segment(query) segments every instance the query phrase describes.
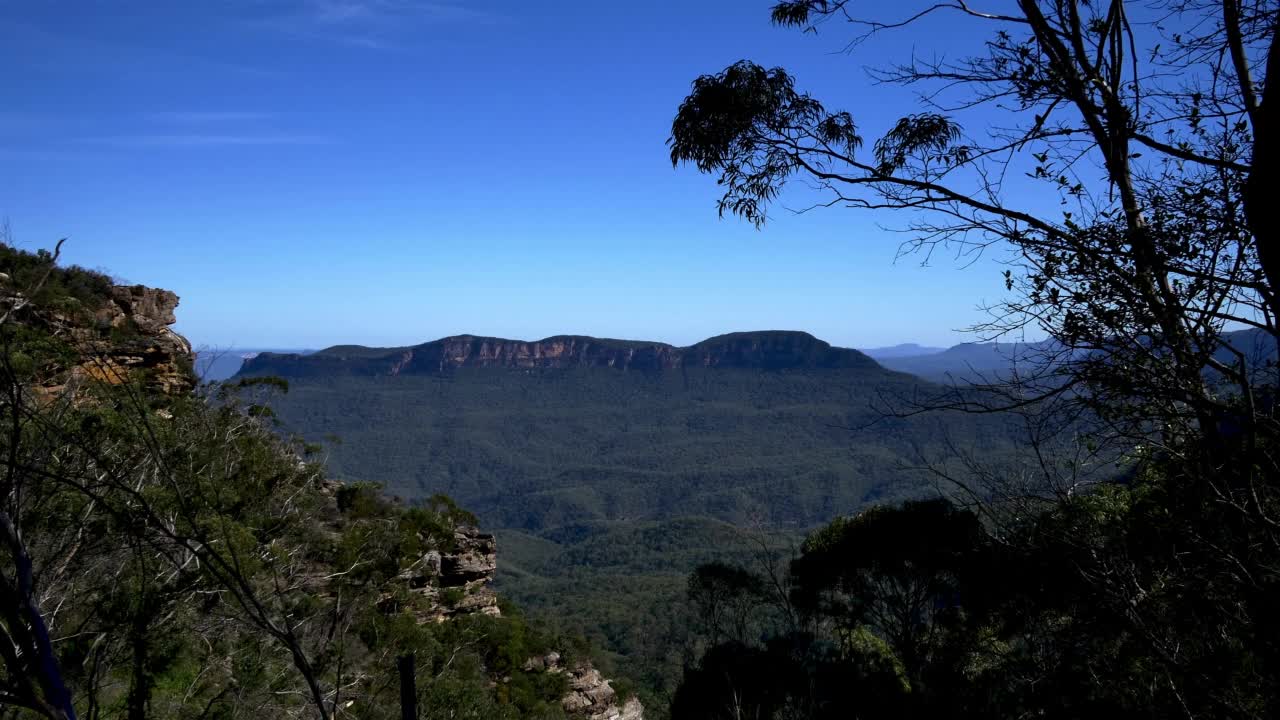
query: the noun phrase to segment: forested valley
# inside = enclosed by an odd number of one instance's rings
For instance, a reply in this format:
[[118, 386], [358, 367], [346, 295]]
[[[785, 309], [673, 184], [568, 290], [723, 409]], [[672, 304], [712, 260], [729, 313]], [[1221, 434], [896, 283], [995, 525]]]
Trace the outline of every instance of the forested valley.
[[[715, 182], [719, 216], [768, 232], [781, 212], [869, 215], [903, 233], [902, 258], [998, 258], [1003, 270], [974, 337], [1021, 348], [1014, 362], [987, 341], [925, 358], [873, 359], [799, 331], [743, 329], [686, 346], [565, 334], [534, 341], [463, 335], [398, 348], [339, 345], [311, 354], [260, 353], [227, 382], [199, 383], [191, 343], [174, 330], [177, 295], [62, 262], [64, 241], [26, 250], [5, 230], [0, 256], [0, 716], [19, 718], [535, 718], [549, 720], [1117, 717], [1266, 719], [1280, 715], [1280, 372], [1280, 208], [1276, 208], [1280, 7], [1274, 0], [1018, 1], [981, 8], [964, 0], [907, 8], [832, 0], [777, 0], [760, 21], [834, 47], [833, 63], [887, 37], [926, 45], [942, 21], [974, 38], [969, 56], [917, 53], [867, 70], [885, 95], [819, 99], [790, 71], [745, 59], [695, 78], [674, 113], [666, 145], [673, 171]], [[912, 92], [889, 127], [864, 126], [859, 111], [898, 102]]]

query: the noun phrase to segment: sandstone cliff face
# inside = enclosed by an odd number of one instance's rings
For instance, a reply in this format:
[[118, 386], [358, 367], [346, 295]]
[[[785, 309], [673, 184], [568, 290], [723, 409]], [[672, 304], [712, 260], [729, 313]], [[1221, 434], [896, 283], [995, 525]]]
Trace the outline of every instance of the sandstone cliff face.
[[[96, 312], [98, 338], [83, 337], [83, 341], [90, 351], [90, 363], [81, 366], [83, 371], [108, 382], [119, 383], [140, 374], [148, 386], [167, 394], [174, 395], [189, 391], [195, 385], [194, 354], [188, 340], [168, 327], [176, 322], [175, 311], [180, 298], [171, 291], [134, 285], [113, 287], [111, 303]], [[126, 331], [113, 340], [109, 331], [105, 339], [101, 338], [103, 328]]]
[[675, 367], [678, 363], [676, 348], [658, 343], [627, 343], [572, 336], [558, 336], [535, 342], [461, 336], [448, 338], [405, 351], [401, 363], [390, 368], [390, 375], [405, 371], [438, 371], [463, 367], [546, 368], [593, 367], [606, 367], [622, 369], [655, 369]]
[[823, 369], [850, 368], [880, 369], [874, 360], [853, 349], [836, 348], [803, 332], [772, 331], [740, 333], [720, 336], [683, 348], [661, 343], [613, 340], [576, 336], [556, 336], [533, 342], [463, 335], [445, 338], [413, 347], [381, 349], [342, 345], [305, 356], [286, 354], [263, 353], [245, 362], [241, 374], [273, 374], [289, 377], [336, 375], [376, 375], [437, 374], [461, 368], [553, 369], [584, 368], [611, 368], [620, 370], [663, 371], [691, 367], [768, 369], [808, 368]]
[[109, 295], [95, 310], [39, 308], [28, 305], [20, 295], [10, 292], [4, 298], [5, 304], [23, 316], [22, 322], [45, 328], [51, 335], [73, 347], [79, 359], [73, 366], [59, 369], [44, 380], [43, 391], [55, 396], [89, 381], [119, 384], [138, 379], [150, 389], [168, 395], [179, 395], [195, 387], [194, 354], [188, 341], [169, 327], [176, 321], [174, 312], [179, 302], [178, 296], [171, 291], [135, 285], [111, 287]]

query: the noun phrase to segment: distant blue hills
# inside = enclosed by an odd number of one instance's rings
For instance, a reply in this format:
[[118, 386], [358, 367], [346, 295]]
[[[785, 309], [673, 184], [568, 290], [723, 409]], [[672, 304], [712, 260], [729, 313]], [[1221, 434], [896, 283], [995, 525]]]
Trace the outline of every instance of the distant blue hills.
[[886, 359], [926, 356], [944, 352], [947, 348], [940, 347], [924, 346], [914, 343], [904, 343], [891, 346], [874, 348], [861, 348], [861, 352], [879, 361]]
[[[946, 349], [924, 348], [918, 353], [908, 353], [899, 350], [914, 347], [910, 344], [863, 350], [885, 367], [936, 382], [965, 381], [994, 381], [1008, 378], [1010, 373], [1019, 368], [1030, 369], [1042, 367], [1045, 358], [1060, 356], [1060, 346], [1052, 340], [1022, 343], [1013, 342], [963, 343]], [[1227, 346], [1216, 351], [1214, 356], [1228, 366], [1238, 361], [1233, 349], [1243, 354], [1249, 366], [1257, 370], [1275, 365], [1277, 358], [1277, 348], [1273, 339], [1265, 332], [1253, 328], [1225, 333], [1223, 337]]]

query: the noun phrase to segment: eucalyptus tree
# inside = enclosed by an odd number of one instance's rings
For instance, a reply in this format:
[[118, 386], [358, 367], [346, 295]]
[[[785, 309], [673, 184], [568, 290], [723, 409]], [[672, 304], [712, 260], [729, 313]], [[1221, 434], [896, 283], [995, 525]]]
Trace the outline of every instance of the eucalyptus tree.
[[[1213, 434], [1224, 412], [1236, 413], [1242, 396], [1261, 414], [1239, 349], [1218, 342], [1224, 327], [1248, 327], [1274, 337], [1280, 305], [1275, 288], [1280, 275], [1268, 188], [1275, 165], [1266, 161], [1273, 125], [1265, 67], [1275, 64], [1276, 3], [1168, 1], [1135, 9], [1132, 2], [1020, 1], [1009, 11], [989, 12], [960, 0], [904, 10], [904, 18], [842, 0], [788, 0], [773, 7], [772, 20], [780, 25], [825, 30], [842, 21], [851, 31], [850, 52], [871, 37], [911, 29], [948, 12], [989, 27], [968, 58], [918, 59], [872, 71], [878, 81], [920, 87], [923, 99], [871, 144], [870, 153], [854, 112], [833, 110], [798, 88], [790, 73], [744, 61], [698, 79], [676, 115], [670, 140], [671, 159], [717, 176], [724, 190], [719, 209], [761, 225], [787, 182], [800, 177], [822, 188], [814, 204], [907, 213], [908, 249], [1007, 247], [1017, 254], [1004, 279], [1011, 294], [982, 329], [995, 334], [1033, 326], [1060, 341], [1054, 383], [1036, 384], [1036, 399], [1068, 393], [1099, 399], [1121, 431], [1147, 437], [1151, 420], [1176, 421], [1162, 437], [1173, 441], [1188, 429]], [[1062, 212], [1018, 205], [1028, 183], [1061, 199]], [[984, 106], [1000, 112], [1001, 121], [967, 128], [959, 120]], [[1206, 380], [1206, 369], [1234, 385], [1235, 393]]]
[[[842, 46], [854, 56], [868, 39], [910, 34], [938, 21], [976, 31], [968, 56], [911, 57], [870, 71], [875, 81], [918, 89], [919, 105], [904, 108], [877, 138], [866, 137], [856, 112], [833, 108], [802, 90], [789, 72], [744, 61], [696, 79], [675, 117], [669, 142], [672, 161], [716, 176], [723, 189], [719, 211], [763, 226], [788, 185], [802, 180], [818, 194], [804, 205], [814, 211], [845, 208], [899, 216], [908, 235], [904, 251], [1005, 252], [1004, 298], [976, 330], [990, 337], [1031, 329], [1051, 337], [1038, 361], [986, 383], [939, 392], [922, 406], [1025, 413], [1050, 432], [1087, 427], [1079, 443], [1120, 449], [1120, 485], [1095, 494], [1053, 477], [1056, 505], [1017, 505], [997, 533], [1003, 542], [1035, 542], [1058, 551], [1112, 634], [1089, 647], [1125, 647], [1130, 666], [1115, 657], [1100, 666], [1131, 669], [1126, 688], [1158, 687], [1139, 701], [1194, 716], [1260, 717], [1276, 710], [1280, 631], [1272, 616], [1280, 598], [1280, 435], [1275, 406], [1280, 270], [1275, 201], [1280, 93], [1267, 81], [1280, 61], [1275, 41], [1280, 15], [1276, 0], [1019, 0], [983, 8], [966, 0], [942, 0], [911, 7], [832, 0], [781, 0], [771, 10], [774, 24], [811, 31], [842, 32]], [[875, 86], [848, 101], [854, 108], [876, 102]], [[1028, 512], [1050, 512], [1027, 531]], [[1046, 477], [1059, 466], [1045, 460]]]

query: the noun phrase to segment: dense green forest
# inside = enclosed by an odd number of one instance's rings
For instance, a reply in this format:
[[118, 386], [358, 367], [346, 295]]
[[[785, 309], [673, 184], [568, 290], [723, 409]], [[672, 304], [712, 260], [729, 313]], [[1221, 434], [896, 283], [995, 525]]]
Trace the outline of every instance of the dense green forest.
[[929, 485], [928, 462], [944, 462], [956, 446], [997, 461], [1003, 456], [1012, 461], [1026, 429], [1004, 417], [975, 418], [943, 414], [901, 418], [891, 416], [891, 404], [934, 391], [912, 378], [878, 369], [773, 371], [699, 368], [646, 373], [597, 368], [528, 371], [497, 368], [466, 368], [435, 376], [290, 378], [290, 391], [272, 404], [284, 424], [314, 442], [335, 439], [328, 449], [328, 467], [341, 478], [382, 482], [389, 491], [411, 499], [444, 491], [481, 517], [488, 526], [535, 531], [602, 520], [658, 520], [698, 515], [736, 523], [756, 522], [805, 528], [876, 500], [907, 496]]
[[744, 533], [754, 528], [795, 545], [804, 531], [873, 503], [890, 503], [937, 492], [940, 471], [963, 472], [965, 454], [1014, 474], [1031, 460], [1020, 448], [1028, 430], [1012, 418], [941, 413], [895, 418], [891, 409], [943, 389], [873, 366], [847, 369], [789, 369], [696, 368], [643, 372], [601, 368], [540, 369], [464, 368], [434, 375], [291, 377], [289, 392], [271, 401], [284, 426], [325, 447], [327, 465], [338, 478], [376, 482], [410, 500], [443, 491], [496, 531], [503, 554], [496, 585], [536, 616], [587, 637], [616, 658], [616, 673], [636, 681], [651, 715], [659, 716], [679, 677], [687, 618], [682, 614], [684, 577], [703, 561], [748, 561], [757, 550]]
[[564, 527], [539, 535], [511, 529], [500, 532], [503, 560], [497, 572], [497, 587], [537, 618], [569, 635], [584, 634], [617, 676], [629, 679], [644, 701], [647, 717], [662, 719], [680, 681], [682, 668], [691, 660], [698, 640], [685, 594], [688, 575], [694, 569], [708, 563], [735, 564], [761, 571], [766, 566], [783, 564], [803, 540], [802, 532], [739, 527], [708, 518], [684, 518], [670, 521], [605, 522]]

